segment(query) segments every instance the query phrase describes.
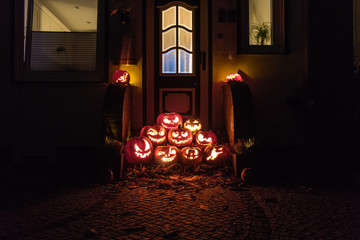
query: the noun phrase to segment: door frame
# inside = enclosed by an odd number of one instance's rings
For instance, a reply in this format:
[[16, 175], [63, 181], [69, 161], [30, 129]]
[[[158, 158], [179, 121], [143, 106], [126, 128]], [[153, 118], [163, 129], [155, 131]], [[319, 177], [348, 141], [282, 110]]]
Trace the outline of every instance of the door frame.
[[[154, 24], [155, 20], [155, 10], [156, 12], [155, 0], [143, 0], [144, 8], [143, 17], [143, 47], [142, 78], [143, 106], [143, 125], [154, 124], [156, 120], [155, 111], [155, 106], [156, 102], [155, 97], [155, 66], [154, 61], [155, 51], [153, 46], [155, 46], [155, 28]], [[212, 44], [212, 0], [199, 0], [200, 4], [200, 8], [199, 17], [201, 26], [199, 27], [200, 31], [200, 37], [199, 41], [200, 47], [199, 51], [206, 54], [202, 56], [202, 63], [205, 60], [206, 67], [200, 66], [200, 103], [199, 116], [203, 123], [204, 128], [211, 128], [212, 122]]]

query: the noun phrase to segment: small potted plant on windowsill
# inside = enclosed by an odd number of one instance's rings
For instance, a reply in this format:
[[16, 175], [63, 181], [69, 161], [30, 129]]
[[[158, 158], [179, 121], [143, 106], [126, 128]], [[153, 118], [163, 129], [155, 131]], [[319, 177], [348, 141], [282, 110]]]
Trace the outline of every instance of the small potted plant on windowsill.
[[251, 25], [250, 29], [250, 33], [252, 37], [256, 42], [257, 45], [267, 45], [271, 40], [271, 27], [269, 23], [264, 22], [262, 23], [258, 23]]

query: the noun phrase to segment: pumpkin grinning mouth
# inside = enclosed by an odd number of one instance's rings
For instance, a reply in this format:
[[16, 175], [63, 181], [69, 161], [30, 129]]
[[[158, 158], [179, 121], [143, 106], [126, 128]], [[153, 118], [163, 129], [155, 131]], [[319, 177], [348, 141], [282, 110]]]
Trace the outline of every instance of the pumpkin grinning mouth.
[[151, 153], [151, 151], [150, 151], [146, 153], [143, 153], [135, 152], [135, 155], [138, 157], [143, 158], [148, 157]]
[[166, 137], [165, 136], [161, 138], [154, 138], [148, 135], [147, 137], [153, 142], [156, 142], [157, 143], [165, 141]]

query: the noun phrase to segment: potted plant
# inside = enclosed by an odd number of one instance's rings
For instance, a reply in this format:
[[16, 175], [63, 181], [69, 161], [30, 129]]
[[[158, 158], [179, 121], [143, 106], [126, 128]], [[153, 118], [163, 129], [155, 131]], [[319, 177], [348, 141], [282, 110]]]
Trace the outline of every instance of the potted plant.
[[250, 28], [250, 32], [253, 38], [254, 39], [255, 39], [257, 45], [265, 45], [271, 41], [271, 28], [270, 23], [262, 22], [264, 23], [259, 23], [253, 24]]

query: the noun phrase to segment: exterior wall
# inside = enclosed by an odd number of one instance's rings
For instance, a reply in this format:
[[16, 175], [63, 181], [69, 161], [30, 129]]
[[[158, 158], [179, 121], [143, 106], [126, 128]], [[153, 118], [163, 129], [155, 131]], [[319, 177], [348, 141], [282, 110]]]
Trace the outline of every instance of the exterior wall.
[[13, 158], [14, 153], [20, 153], [22, 150], [30, 152], [36, 149], [43, 154], [47, 154], [54, 151], [54, 148], [64, 146], [87, 146], [96, 147], [103, 143], [102, 103], [106, 85], [105, 83], [95, 84], [86, 84], [16, 83], [13, 80], [14, 76], [13, 69], [13, 56], [14, 52], [13, 37], [13, 12], [12, 1], [6, 1], [2, 6], [1, 23], [4, 37], [0, 38], [1, 53], [0, 56], [1, 67], [0, 76], [0, 109], [1, 114], [0, 123], [0, 150], [7, 149], [3, 151], [11, 152], [9, 157], [7, 153], [7, 158]]
[[213, 56], [213, 111], [213, 128], [222, 128], [224, 124], [223, 120], [218, 113], [222, 111], [223, 105], [222, 100], [222, 87], [227, 74], [236, 72], [240, 69], [244, 74], [241, 75], [249, 85], [252, 91], [254, 104], [254, 120], [255, 136], [262, 142], [275, 145], [282, 144], [288, 144], [290, 145], [303, 143], [304, 137], [303, 121], [297, 117], [295, 112], [286, 105], [285, 100], [304, 85], [305, 74], [304, 59], [304, 49], [303, 0], [287, 1], [285, 22], [286, 24], [286, 53], [282, 54], [236, 54], [236, 23], [221, 23], [217, 22], [218, 10], [222, 9], [229, 10], [236, 10], [236, 1], [228, 0], [222, 1], [212, 1], [213, 7], [213, 34], [212, 38]]

